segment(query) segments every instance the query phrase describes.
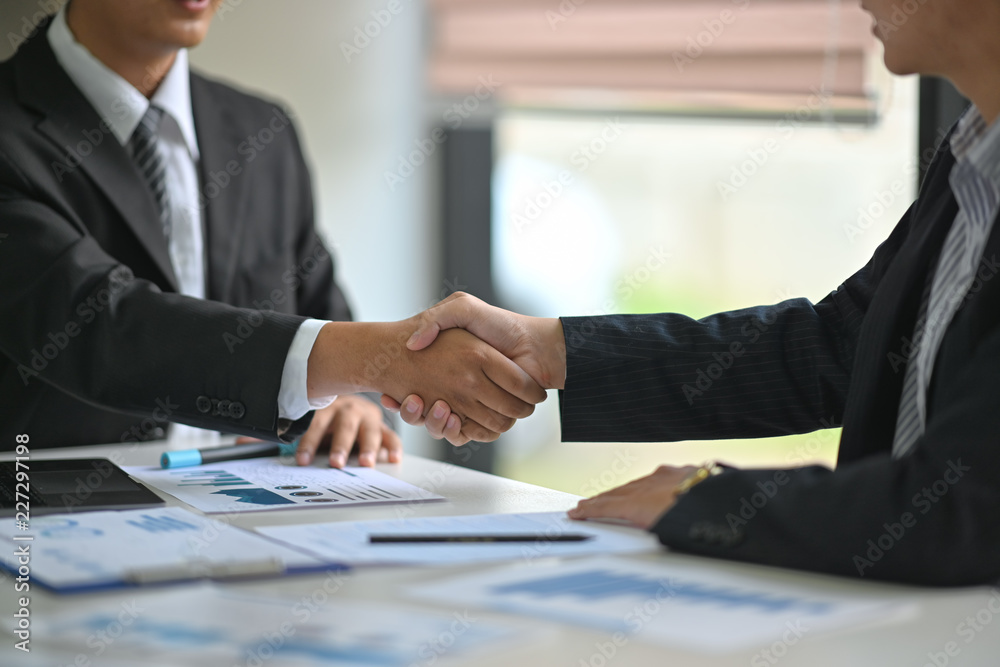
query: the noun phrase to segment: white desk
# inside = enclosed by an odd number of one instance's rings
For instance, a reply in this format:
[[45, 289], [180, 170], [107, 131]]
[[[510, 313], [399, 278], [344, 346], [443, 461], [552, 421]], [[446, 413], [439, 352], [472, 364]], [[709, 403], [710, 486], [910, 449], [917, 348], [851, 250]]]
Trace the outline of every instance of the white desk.
[[[930, 590], [854, 581], [660, 552], [632, 558], [694, 561], [727, 571], [813, 587], [818, 591], [879, 591], [890, 597], [918, 601], [918, 612], [913, 617], [846, 631], [804, 637], [774, 664], [759, 657], [758, 648], [724, 656], [691, 654], [633, 641], [617, 649], [616, 655], [603, 663], [595, 646], [610, 639], [605, 634], [560, 624], [530, 621], [547, 629], [533, 645], [513, 646], [475, 661], [477, 665], [555, 666], [606, 665], [750, 666], [779, 664], [785, 667], [936, 665], [927, 654], [939, 654], [937, 667], [941, 667], [948, 642], [955, 642], [961, 653], [947, 659], [950, 666], [990, 666], [1000, 664], [1000, 619], [985, 625], [967, 642], [970, 633], [959, 635], [956, 628], [969, 616], [993, 619], [988, 606], [993, 594], [989, 589]], [[445, 496], [450, 502], [413, 505], [416, 516], [565, 510], [576, 504], [575, 496], [408, 455], [401, 465], [378, 465], [382, 471]], [[14, 639], [7, 628], [16, 603], [12, 577], [0, 573], [0, 609], [3, 644], [0, 648], [0, 666], [41, 665], [48, 667], [70, 664], [100, 665], [115, 653], [113, 643], [104, 656], [96, 657], [94, 648], [82, 645], [74, 651], [54, 650], [52, 639], [32, 633], [30, 655], [13, 649]], [[335, 593], [338, 600], [400, 601], [400, 587], [495, 565], [458, 568], [387, 568], [355, 570], [345, 575], [345, 584]], [[232, 522], [244, 528], [281, 523], [396, 518], [394, 506], [367, 506], [243, 514]], [[88, 595], [56, 596], [32, 587], [30, 611], [36, 620], [55, 609], [92, 608], [116, 609], [139, 594], [131, 590]], [[163, 446], [115, 445], [64, 450], [32, 450], [31, 458], [104, 456], [114, 458], [124, 465], [154, 465]], [[221, 584], [235, 590], [296, 597], [314, 592], [324, 576], [299, 576], [264, 581]], [[178, 667], [169, 655], [151, 656], [143, 665]], [[504, 615], [471, 609], [478, 619], [504, 619]], [[434, 663], [444, 666], [464, 663], [446, 653]], [[447, 613], [462, 612], [466, 609], [426, 606]], [[182, 504], [164, 495], [170, 505]], [[281, 665], [277, 659], [264, 664]], [[200, 610], [190, 609], [195, 618]], [[8, 451], [1, 458], [12, 458]]]

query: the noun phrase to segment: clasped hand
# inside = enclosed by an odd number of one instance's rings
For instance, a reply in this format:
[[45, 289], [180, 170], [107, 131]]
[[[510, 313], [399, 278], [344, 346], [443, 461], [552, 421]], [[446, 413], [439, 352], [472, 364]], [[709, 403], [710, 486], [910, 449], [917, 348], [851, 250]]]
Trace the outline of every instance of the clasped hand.
[[[523, 370], [539, 390], [564, 387], [566, 372], [565, 349], [561, 324], [558, 319], [528, 317], [491, 306], [468, 294], [456, 293], [414, 318], [417, 326], [407, 342], [407, 348], [412, 351], [423, 351], [453, 333], [451, 329], [462, 328], [486, 343]], [[446, 439], [455, 446], [466, 444], [469, 440], [492, 441], [513, 425], [514, 421], [482, 423], [459, 406], [442, 399], [432, 399], [429, 410], [423, 393], [413, 391], [403, 399], [383, 394], [382, 403], [387, 409], [398, 411], [405, 422], [412, 425], [423, 425], [433, 437]]]

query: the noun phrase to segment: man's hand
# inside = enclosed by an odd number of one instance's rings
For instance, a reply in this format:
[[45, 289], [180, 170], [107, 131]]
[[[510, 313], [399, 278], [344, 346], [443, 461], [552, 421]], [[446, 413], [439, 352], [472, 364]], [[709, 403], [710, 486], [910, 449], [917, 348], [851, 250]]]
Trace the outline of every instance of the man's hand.
[[[520, 315], [491, 306], [472, 296], [458, 292], [416, 317], [418, 325], [406, 345], [410, 350], [421, 350], [433, 343], [442, 331], [457, 327], [466, 329], [502, 353], [523, 369], [542, 388], [563, 388], [566, 375], [566, 354], [561, 322], [554, 318], [537, 318]], [[418, 393], [412, 393], [401, 402], [385, 395], [381, 402], [388, 409], [399, 412], [406, 423], [413, 425], [424, 425], [434, 438], [446, 438], [454, 445], [466, 444], [470, 438], [460, 419], [452, 414], [452, 406], [445, 401], [436, 401], [429, 411], [425, 411], [424, 397]]]
[[457, 329], [443, 332], [427, 348], [417, 352], [407, 349], [406, 343], [419, 324], [417, 317], [398, 323], [327, 323], [320, 332], [309, 359], [308, 383], [310, 396], [317, 396], [374, 391], [387, 395], [398, 403], [410, 393], [426, 397], [431, 401], [442, 401], [453, 408], [462, 438], [491, 441], [510, 428], [516, 420], [532, 414], [535, 404], [547, 398], [544, 390], [520, 367], [489, 345], [466, 331]]
[[609, 518], [625, 520], [638, 527], [648, 529], [652, 527], [662, 515], [674, 505], [678, 496], [677, 488], [678, 484], [698, 469], [694, 466], [676, 467], [663, 465], [653, 473], [591, 498], [580, 501], [577, 507], [568, 513], [569, 517], [576, 520]]
[[501, 352], [523, 369], [544, 389], [563, 388], [566, 375], [566, 354], [561, 322], [556, 318], [540, 318], [525, 316], [492, 306], [473, 296], [461, 292], [457, 292], [415, 317], [419, 324], [406, 344], [408, 348], [414, 351], [424, 349], [434, 341], [441, 331], [453, 328], [463, 328]]
[[373, 466], [376, 461], [398, 463], [402, 456], [402, 444], [398, 435], [384, 423], [382, 413], [378, 406], [361, 396], [353, 395], [340, 396], [327, 408], [316, 411], [309, 429], [300, 439], [296, 456], [297, 463], [304, 466], [312, 463], [318, 448], [329, 442], [329, 462], [331, 467], [342, 468], [356, 445], [359, 464], [363, 466]]

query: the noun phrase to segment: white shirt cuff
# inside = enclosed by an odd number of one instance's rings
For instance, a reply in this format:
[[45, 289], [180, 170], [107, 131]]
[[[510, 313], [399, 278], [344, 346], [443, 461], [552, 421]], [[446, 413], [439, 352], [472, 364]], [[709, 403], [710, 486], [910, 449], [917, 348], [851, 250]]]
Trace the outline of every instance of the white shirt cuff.
[[305, 416], [309, 411], [322, 409], [330, 405], [336, 399], [336, 395], [311, 399], [308, 395], [307, 375], [309, 356], [321, 329], [328, 322], [309, 318], [300, 325], [291, 344], [284, 364], [278, 399], [279, 418], [295, 421]]

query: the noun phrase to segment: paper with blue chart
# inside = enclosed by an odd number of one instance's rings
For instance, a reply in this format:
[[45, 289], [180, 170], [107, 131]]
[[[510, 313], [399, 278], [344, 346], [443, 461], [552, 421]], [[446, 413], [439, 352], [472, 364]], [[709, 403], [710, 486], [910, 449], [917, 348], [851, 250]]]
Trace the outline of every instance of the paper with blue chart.
[[[32, 519], [31, 526], [34, 540], [17, 544], [29, 544], [32, 581], [60, 592], [74, 592], [125, 585], [132, 581], [142, 581], [144, 575], [160, 574], [163, 579], [197, 578], [200, 573], [214, 573], [218, 576], [277, 564], [289, 571], [320, 571], [337, 567], [237, 527], [175, 507], [141, 510], [96, 512], [45, 516]], [[0, 535], [9, 540], [24, 533], [16, 530], [13, 518], [0, 522]], [[13, 571], [17, 569], [16, 557], [11, 549], [0, 551], [0, 562]]]
[[912, 612], [912, 606], [874, 595], [851, 595], [813, 590], [801, 586], [777, 584], [773, 580], [725, 573], [716, 567], [604, 557], [596, 557], [552, 564], [519, 565], [434, 581], [409, 588], [409, 593], [418, 598], [455, 606], [468, 605], [533, 616], [595, 628], [611, 633], [621, 633], [622, 640], [639, 640], [701, 652], [720, 653], [784, 641], [787, 645], [835, 628], [865, 624]]
[[286, 465], [278, 459], [253, 459], [166, 470], [156, 467], [125, 467], [128, 474], [206, 513], [223, 513], [389, 503], [404, 503], [445, 500], [440, 496], [370, 468], [354, 467], [339, 469], [324, 467], [299, 467], [293, 464]]
[[[378, 520], [269, 526], [254, 528], [257, 532], [318, 557], [352, 566], [404, 564], [443, 565], [503, 560], [535, 561], [546, 558], [620, 553], [660, 551], [659, 542], [655, 536], [640, 530], [570, 520], [563, 511], [542, 513], [504, 514], [407, 518], [402, 520]], [[369, 538], [373, 534], [400, 535], [530, 535], [538, 538], [522, 543], [487, 542], [483, 543], [425, 543], [371, 544]], [[583, 534], [591, 538], [581, 542], [557, 542], [551, 538], [567, 534]]]
[[[108, 658], [144, 665], [150, 656], [162, 655], [170, 657], [170, 664], [188, 667], [243, 665], [286, 667], [348, 666], [389, 667], [441, 664], [475, 664], [477, 655], [543, 634], [524, 621], [493, 621], [465, 611], [437, 611], [400, 604], [380, 604], [336, 598], [343, 581], [333, 575], [285, 598], [243, 593], [206, 584], [182, 589], [142, 590], [126, 604], [103, 607], [99, 605], [46, 614], [38, 619], [37, 631], [70, 649], [88, 646], [88, 657], [100, 655], [99, 666]], [[101, 643], [99, 638], [127, 623], [125, 631], [116, 633], [114, 642]]]

